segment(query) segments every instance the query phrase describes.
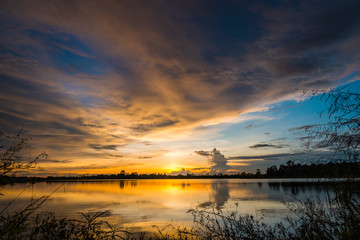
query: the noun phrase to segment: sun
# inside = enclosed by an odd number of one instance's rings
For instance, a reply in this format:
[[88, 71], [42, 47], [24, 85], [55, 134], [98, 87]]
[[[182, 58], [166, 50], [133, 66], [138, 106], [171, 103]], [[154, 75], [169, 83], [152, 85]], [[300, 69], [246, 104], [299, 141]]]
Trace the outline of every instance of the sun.
[[165, 162], [164, 167], [169, 173], [173, 171], [178, 171], [181, 169], [181, 165], [180, 167], [179, 163], [184, 156], [184, 155], [182, 152], [178, 151], [170, 151], [168, 152], [167, 152], [163, 155], [165, 159]]
[[169, 173], [181, 170], [181, 166], [180, 168], [177, 164], [173, 163], [172, 163], [168, 165], [163, 168], [166, 168], [168, 173]]

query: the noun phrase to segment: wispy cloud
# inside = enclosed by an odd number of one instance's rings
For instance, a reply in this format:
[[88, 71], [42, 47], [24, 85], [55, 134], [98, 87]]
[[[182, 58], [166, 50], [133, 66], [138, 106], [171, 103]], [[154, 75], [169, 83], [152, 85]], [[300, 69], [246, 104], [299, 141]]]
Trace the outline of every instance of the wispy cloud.
[[251, 148], [283, 148], [289, 145], [283, 144], [275, 144], [259, 143], [261, 144], [256, 144], [248, 147]]
[[257, 160], [276, 161], [285, 161], [292, 159], [296, 159], [304, 161], [313, 161], [323, 159], [331, 159], [332, 156], [333, 158], [333, 152], [325, 151], [305, 151], [303, 152], [288, 153], [268, 154], [261, 155], [243, 156], [237, 156], [229, 157], [228, 160], [234, 161], [238, 160], [242, 162], [249, 160]]
[[89, 144], [88, 146], [93, 149], [98, 150], [117, 150], [115, 149], [120, 146], [115, 145], [110, 145], [94, 144]]
[[198, 150], [200, 151], [195, 151], [196, 154], [203, 156], [211, 156], [211, 152], [210, 151]]

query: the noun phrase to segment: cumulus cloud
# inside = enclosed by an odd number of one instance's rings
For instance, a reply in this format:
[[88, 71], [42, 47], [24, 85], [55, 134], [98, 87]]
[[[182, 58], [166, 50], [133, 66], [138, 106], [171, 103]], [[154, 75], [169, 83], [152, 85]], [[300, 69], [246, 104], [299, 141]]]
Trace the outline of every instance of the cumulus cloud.
[[202, 156], [207, 156], [211, 165], [210, 170], [210, 174], [223, 173], [224, 173], [232, 167], [227, 165], [228, 161], [228, 160], [224, 155], [220, 153], [220, 151], [215, 148], [211, 151], [207, 151], [199, 150], [201, 151], [196, 151], [194, 152]]

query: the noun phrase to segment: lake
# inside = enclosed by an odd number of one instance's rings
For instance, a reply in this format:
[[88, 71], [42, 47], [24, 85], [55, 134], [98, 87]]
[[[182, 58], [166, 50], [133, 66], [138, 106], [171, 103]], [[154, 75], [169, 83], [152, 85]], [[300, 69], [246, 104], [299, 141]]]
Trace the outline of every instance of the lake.
[[240, 213], [263, 217], [265, 222], [279, 221], [284, 217], [291, 214], [284, 202], [295, 202], [299, 199], [312, 198], [326, 195], [326, 185], [319, 184], [319, 180], [289, 179], [209, 179], [143, 180], [138, 180], [99, 180], [56, 182], [40, 182], [32, 185], [27, 183], [18, 183], [0, 187], [0, 210], [4, 208], [9, 202], [14, 201], [8, 209], [12, 211], [17, 210], [39, 197], [52, 194], [39, 211], [44, 212], [50, 211], [61, 217], [80, 218], [82, 213], [94, 213], [98, 211], [107, 211], [103, 218], [115, 226], [122, 227], [135, 231], [151, 231], [153, 224], [161, 227], [171, 222], [178, 225], [191, 225], [193, 217], [187, 210], [194, 208], [203, 209], [221, 209], [225, 211], [231, 211], [237, 209]]

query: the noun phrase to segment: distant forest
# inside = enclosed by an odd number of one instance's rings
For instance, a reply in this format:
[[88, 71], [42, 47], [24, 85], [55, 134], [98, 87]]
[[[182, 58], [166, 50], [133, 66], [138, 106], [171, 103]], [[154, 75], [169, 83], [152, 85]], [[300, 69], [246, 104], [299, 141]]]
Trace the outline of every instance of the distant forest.
[[281, 164], [279, 167], [275, 166], [268, 167], [266, 173], [262, 173], [259, 169], [254, 173], [245, 173], [245, 172], [234, 174], [220, 174], [222, 173], [211, 175], [207, 174], [203, 175], [188, 174], [184, 175], [170, 175], [158, 173], [150, 174], [138, 174], [135, 172], [127, 173], [123, 170], [118, 174], [80, 175], [81, 176], [63, 176], [61, 177], [49, 176], [45, 178], [37, 177], [14, 177], [4, 176], [0, 177], [0, 183], [4, 184], [14, 182], [24, 182], [47, 181], [57, 181], [99, 179], [185, 179], [208, 178], [287, 178], [332, 178], [355, 177], [360, 177], [360, 162], [336, 162], [322, 163], [304, 164], [296, 163], [292, 161], [288, 161], [285, 165]]
[[271, 178], [331, 178], [354, 177], [360, 177], [360, 162], [331, 162], [324, 164], [320, 163], [306, 164], [302, 165], [301, 163], [296, 164], [292, 161], [288, 161], [286, 165], [280, 165], [280, 167], [274, 166], [268, 168], [264, 176]]

